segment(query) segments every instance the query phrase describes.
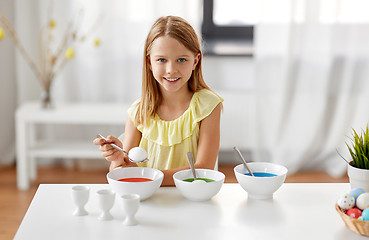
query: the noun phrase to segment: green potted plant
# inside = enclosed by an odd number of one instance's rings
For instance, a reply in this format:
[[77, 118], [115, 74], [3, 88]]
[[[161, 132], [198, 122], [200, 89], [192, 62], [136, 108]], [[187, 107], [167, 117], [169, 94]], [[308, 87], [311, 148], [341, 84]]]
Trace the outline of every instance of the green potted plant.
[[348, 149], [351, 157], [351, 161], [347, 161], [348, 163], [348, 174], [351, 186], [352, 189], [357, 188], [362, 188], [366, 191], [369, 191], [369, 130], [367, 125], [365, 130], [361, 130], [360, 136], [353, 128], [353, 132], [351, 140], [351, 145], [345, 143]]

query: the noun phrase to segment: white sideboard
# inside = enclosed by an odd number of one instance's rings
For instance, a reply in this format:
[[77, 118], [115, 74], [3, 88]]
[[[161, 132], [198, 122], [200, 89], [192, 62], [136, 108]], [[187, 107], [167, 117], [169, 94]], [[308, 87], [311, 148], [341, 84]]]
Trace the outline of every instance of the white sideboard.
[[80, 141], [65, 141], [67, 140], [55, 141], [37, 139], [35, 135], [35, 130], [37, 125], [61, 125], [65, 126], [80, 125], [85, 126], [90, 125], [115, 126], [120, 126], [124, 131], [124, 127], [127, 115], [127, 110], [130, 104], [104, 103], [56, 103], [52, 109], [42, 109], [40, 102], [27, 102], [19, 107], [16, 112], [16, 148], [17, 170], [17, 184], [19, 189], [29, 189], [30, 179], [35, 179], [37, 175], [37, 165], [35, 159], [43, 157], [54, 158], [101, 158], [101, 154], [98, 150], [98, 147], [93, 145], [91, 138]]

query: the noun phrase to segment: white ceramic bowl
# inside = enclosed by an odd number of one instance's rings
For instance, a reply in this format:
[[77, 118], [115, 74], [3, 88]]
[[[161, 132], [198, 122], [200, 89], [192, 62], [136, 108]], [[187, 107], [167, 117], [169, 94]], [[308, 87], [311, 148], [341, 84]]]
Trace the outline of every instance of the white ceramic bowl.
[[266, 177], [255, 177], [244, 174], [249, 172], [247, 170], [243, 164], [238, 165], [234, 168], [234, 172], [238, 182], [244, 190], [248, 193], [248, 197], [256, 199], [268, 199], [273, 197], [273, 193], [281, 187], [285, 180], [288, 170], [286, 167], [277, 164], [265, 162], [252, 162], [247, 164], [252, 172], [259, 172], [276, 174], [278, 176]]
[[[164, 175], [162, 171], [155, 169], [143, 167], [128, 167], [126, 168], [118, 168], [113, 170], [107, 174], [107, 179], [109, 184], [114, 192], [120, 196], [127, 194], [138, 194], [141, 200], [144, 200], [148, 198], [153, 195], [155, 191], [159, 188], [162, 182]], [[153, 179], [153, 181], [141, 182], [129, 182], [117, 181], [123, 178], [146, 178]]]
[[199, 178], [206, 178], [214, 180], [214, 182], [188, 182], [182, 180], [193, 178], [192, 171], [189, 169], [185, 170], [179, 171], [173, 175], [173, 177], [176, 187], [184, 197], [190, 200], [195, 201], [203, 201], [208, 200], [217, 194], [221, 188], [223, 184], [225, 179], [225, 175], [218, 171], [207, 169], [196, 169], [196, 176]]

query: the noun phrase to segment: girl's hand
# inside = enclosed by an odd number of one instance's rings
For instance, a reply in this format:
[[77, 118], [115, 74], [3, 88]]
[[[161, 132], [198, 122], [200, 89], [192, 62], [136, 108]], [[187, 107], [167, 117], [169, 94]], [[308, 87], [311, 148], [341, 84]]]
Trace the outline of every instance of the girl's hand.
[[109, 143], [113, 143], [122, 148], [122, 144], [120, 140], [117, 138], [113, 136], [107, 136], [106, 140], [102, 138], [98, 138], [94, 139], [93, 143], [96, 145], [100, 145], [99, 149], [102, 153], [101, 154], [107, 161], [111, 162], [110, 169], [110, 171], [118, 167], [133, 167], [137, 166], [137, 164], [130, 162], [127, 156], [122, 152], [109, 145]]
[[112, 136], [108, 136], [106, 139], [106, 140], [102, 138], [98, 138], [94, 139], [93, 143], [96, 145], [100, 145], [99, 149], [102, 153], [101, 154], [106, 160], [110, 162], [117, 161], [122, 161], [124, 157], [124, 153], [114, 148], [107, 143], [113, 143], [122, 148], [122, 144], [119, 139], [116, 138]]
[[110, 165], [109, 170], [110, 171], [114, 170], [115, 168], [124, 167], [122, 168], [127, 167], [137, 167], [139, 166], [135, 163], [129, 161], [128, 158], [129, 157], [124, 156], [124, 158], [123, 162], [117, 161], [112, 161]]

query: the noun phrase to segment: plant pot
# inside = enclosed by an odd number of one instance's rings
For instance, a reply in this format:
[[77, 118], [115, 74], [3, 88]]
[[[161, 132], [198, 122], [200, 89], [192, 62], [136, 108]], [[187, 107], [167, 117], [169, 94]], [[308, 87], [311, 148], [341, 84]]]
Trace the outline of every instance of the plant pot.
[[351, 189], [358, 188], [362, 188], [365, 192], [369, 192], [369, 170], [367, 169], [362, 169], [352, 166], [353, 161], [352, 163], [351, 161], [349, 165], [348, 163], [348, 170], [347, 170], [351, 187]]

